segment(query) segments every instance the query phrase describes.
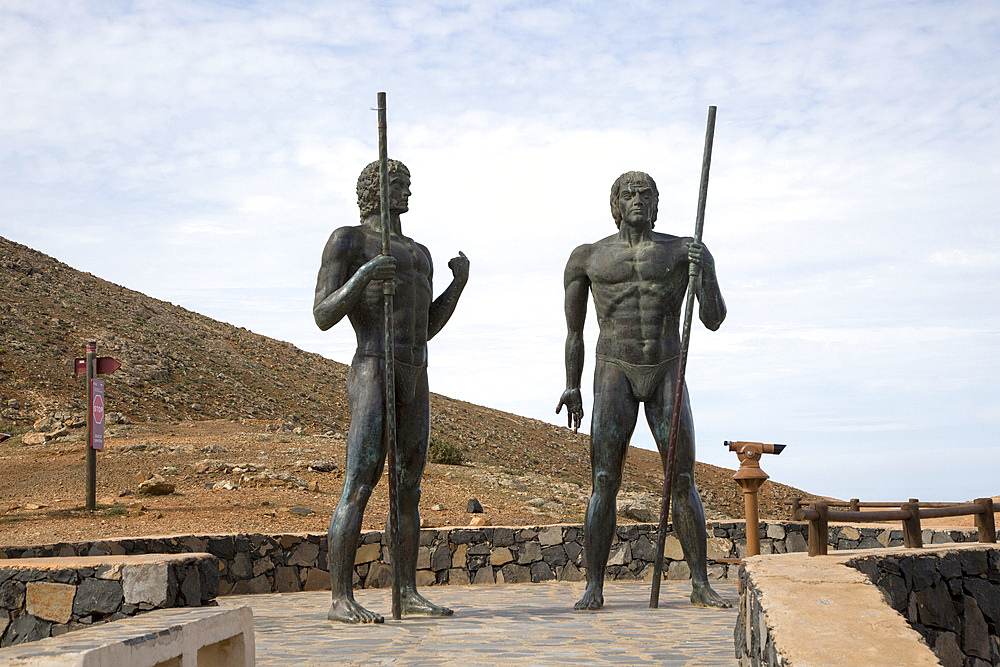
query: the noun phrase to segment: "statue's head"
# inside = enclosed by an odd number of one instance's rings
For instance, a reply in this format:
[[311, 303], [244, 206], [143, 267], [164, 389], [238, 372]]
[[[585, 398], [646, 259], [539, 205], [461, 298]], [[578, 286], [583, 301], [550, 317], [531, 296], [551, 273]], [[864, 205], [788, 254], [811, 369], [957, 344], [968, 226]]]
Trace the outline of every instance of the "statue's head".
[[[361, 219], [363, 220], [372, 213], [378, 213], [380, 209], [379, 174], [379, 161], [374, 161], [366, 166], [362, 171], [357, 181], [357, 196]], [[409, 171], [405, 165], [400, 161], [388, 159], [388, 170], [391, 188], [393, 174], [400, 174], [405, 175], [408, 181], [410, 175]], [[390, 209], [392, 206], [393, 194], [390, 190]]]
[[631, 192], [637, 189], [648, 189], [652, 191], [652, 199], [650, 209], [650, 227], [653, 227], [657, 217], [658, 191], [654, 181], [647, 173], [636, 171], [629, 171], [618, 177], [611, 188], [610, 203], [611, 211], [617, 227], [621, 228], [622, 220], [622, 211], [620, 205], [620, 199], [622, 191]]

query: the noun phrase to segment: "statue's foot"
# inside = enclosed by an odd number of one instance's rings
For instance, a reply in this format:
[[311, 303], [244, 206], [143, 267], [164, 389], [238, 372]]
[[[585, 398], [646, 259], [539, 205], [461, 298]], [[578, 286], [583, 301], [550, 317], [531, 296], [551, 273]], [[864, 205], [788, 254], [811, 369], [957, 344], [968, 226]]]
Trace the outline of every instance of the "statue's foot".
[[732, 603], [718, 594], [708, 584], [694, 585], [690, 599], [692, 604], [698, 606], [723, 609], [732, 607]]
[[597, 610], [602, 608], [604, 604], [603, 594], [602, 590], [588, 586], [583, 597], [574, 605], [574, 610]]
[[353, 600], [344, 598], [334, 601], [328, 613], [328, 619], [339, 622], [360, 624], [363, 623], [384, 623], [384, 618], [380, 615], [367, 610]]
[[401, 614], [406, 615], [451, 616], [454, 614], [452, 609], [432, 603], [422, 596], [415, 590], [410, 591], [401, 591]]

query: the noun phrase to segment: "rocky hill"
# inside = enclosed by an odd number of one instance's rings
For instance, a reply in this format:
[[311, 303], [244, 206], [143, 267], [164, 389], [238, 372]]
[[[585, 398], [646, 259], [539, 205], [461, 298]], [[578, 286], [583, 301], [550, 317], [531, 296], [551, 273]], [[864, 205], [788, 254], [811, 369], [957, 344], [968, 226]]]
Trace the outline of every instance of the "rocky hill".
[[[36, 251], [0, 236], [0, 430], [17, 436], [1, 447], [28, 447], [48, 434], [50, 442], [84, 424], [84, 379], [73, 375], [73, 358], [83, 357], [86, 342], [97, 341], [99, 355], [116, 357], [123, 365], [108, 381], [108, 424], [163, 426], [214, 420], [263, 425], [280, 423], [303, 434], [342, 439], [349, 422], [344, 365], [239, 327], [219, 322], [76, 270]], [[547, 478], [553, 485], [569, 483], [589, 489], [588, 437], [557, 426], [438, 395], [432, 395], [432, 438], [456, 447], [467, 463], [498, 476], [532, 475]], [[707, 510], [714, 516], [742, 516], [742, 498], [725, 469], [699, 464], [697, 475]], [[657, 492], [662, 478], [657, 454], [633, 448], [629, 455], [623, 492]], [[789, 495], [809, 495], [773, 482], [764, 487], [761, 502], [764, 515], [784, 514], [777, 503]]]

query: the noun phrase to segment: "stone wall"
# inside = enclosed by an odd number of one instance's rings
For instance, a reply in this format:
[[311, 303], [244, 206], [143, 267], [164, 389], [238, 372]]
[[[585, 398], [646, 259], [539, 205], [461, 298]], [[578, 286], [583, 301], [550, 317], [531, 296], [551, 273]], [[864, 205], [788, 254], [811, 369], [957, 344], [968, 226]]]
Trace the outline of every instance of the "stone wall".
[[107, 558], [103, 557], [40, 559], [35, 558], [12, 561], [0, 561], [0, 648], [53, 636], [101, 622], [120, 619], [154, 609], [182, 606], [201, 606], [215, 598], [218, 592], [219, 560], [206, 554], [176, 557]]
[[878, 586], [890, 606], [905, 617], [909, 623], [924, 639], [945, 667], [1000, 665], [1000, 548], [982, 550], [918, 554], [891, 554], [859, 558], [848, 563], [863, 573]]
[[869, 664], [944, 665], [948, 667], [977, 667], [1000, 664], [1000, 550], [994, 544], [934, 545], [920, 550], [898, 548], [848, 552], [812, 558], [797, 553], [782, 557], [761, 556], [748, 559], [741, 573], [740, 612], [733, 637], [740, 667], [763, 665], [820, 664]]
[[[154, 537], [120, 539], [26, 547], [0, 547], [0, 558], [206, 552], [220, 559], [220, 594], [239, 594], [328, 589], [326, 533], [270, 534], [241, 534]], [[585, 573], [582, 526], [563, 524], [550, 526], [433, 528], [420, 531], [417, 585], [532, 582], [582, 579]], [[655, 549], [656, 524], [619, 524], [607, 567], [608, 580], [650, 579]], [[735, 578], [737, 566], [733, 561], [746, 555], [745, 528], [743, 521], [713, 521], [708, 523], [708, 571], [711, 579]], [[382, 587], [390, 585], [386, 541], [380, 531], [364, 531], [355, 564], [355, 587]], [[841, 526], [830, 527], [831, 548], [863, 548], [902, 544], [901, 529]], [[761, 550], [764, 554], [807, 551], [807, 523], [772, 522], [761, 524]], [[686, 579], [690, 577], [677, 537], [670, 531], [666, 540], [664, 572], [667, 579]], [[946, 541], [975, 541], [976, 531], [927, 531], [924, 536], [926, 543]]]

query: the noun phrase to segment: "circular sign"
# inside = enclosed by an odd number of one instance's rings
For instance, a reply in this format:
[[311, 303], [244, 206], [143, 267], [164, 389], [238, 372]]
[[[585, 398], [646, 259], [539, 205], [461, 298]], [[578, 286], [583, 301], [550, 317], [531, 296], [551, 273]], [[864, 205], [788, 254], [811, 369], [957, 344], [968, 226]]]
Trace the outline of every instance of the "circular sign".
[[95, 424], [100, 424], [103, 422], [104, 414], [104, 406], [103, 397], [99, 395], [95, 395], [93, 401], [93, 419]]

